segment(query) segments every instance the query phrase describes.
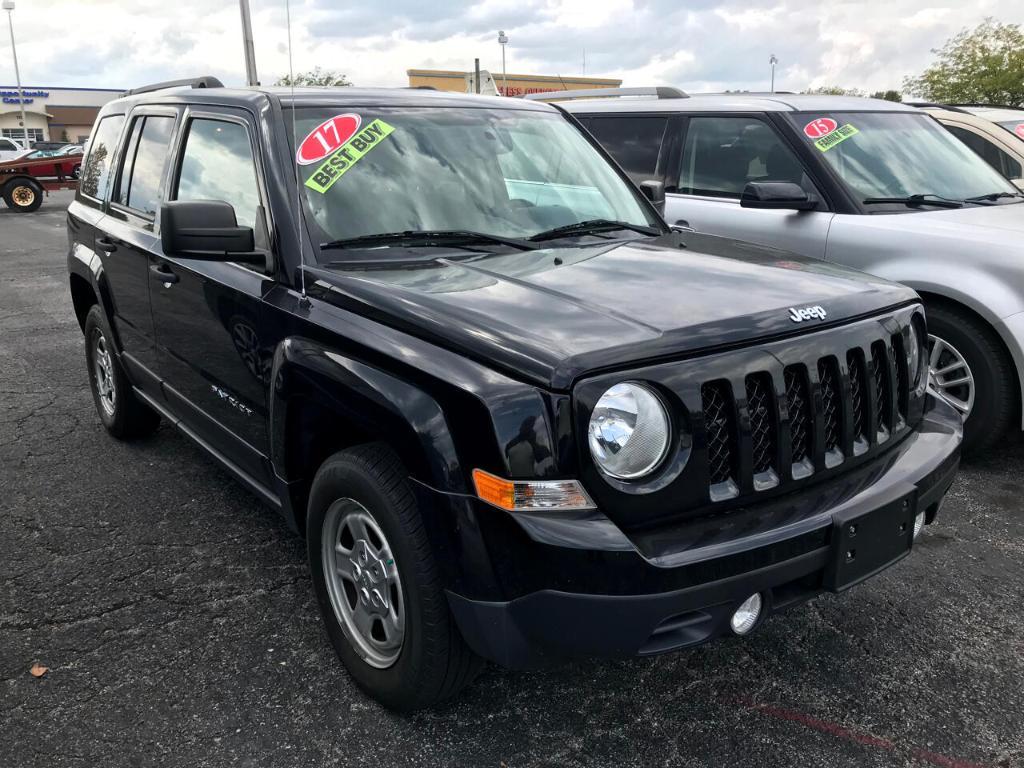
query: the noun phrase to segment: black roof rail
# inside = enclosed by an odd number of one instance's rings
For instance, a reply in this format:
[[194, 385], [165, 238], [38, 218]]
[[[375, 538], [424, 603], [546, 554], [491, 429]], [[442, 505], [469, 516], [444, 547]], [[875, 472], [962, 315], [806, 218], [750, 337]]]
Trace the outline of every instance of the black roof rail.
[[153, 92], [176, 87], [207, 88], [220, 88], [224, 87], [222, 82], [218, 78], [211, 76], [202, 76], [200, 77], [166, 81], [143, 86], [125, 91], [125, 95], [132, 95]]
[[1020, 110], [1024, 109], [1024, 106], [1015, 106], [1002, 104], [980, 103], [960, 103], [950, 106], [967, 107], [980, 107], [997, 109]]
[[929, 102], [908, 101], [901, 103], [918, 108], [928, 108], [941, 109], [954, 112], [967, 113], [965, 109], [960, 108], [959, 106], [946, 104]]
[[547, 92], [527, 94], [524, 98], [528, 100], [548, 101], [585, 99], [599, 97], [654, 96], [660, 99], [690, 98], [688, 94], [681, 90], [673, 87], [660, 86], [658, 87], [638, 87], [556, 90]]

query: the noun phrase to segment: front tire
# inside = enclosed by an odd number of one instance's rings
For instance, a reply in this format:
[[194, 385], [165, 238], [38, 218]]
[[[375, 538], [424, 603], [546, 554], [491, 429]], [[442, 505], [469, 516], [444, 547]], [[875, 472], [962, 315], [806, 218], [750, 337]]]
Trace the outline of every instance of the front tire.
[[466, 645], [451, 616], [422, 518], [400, 459], [386, 445], [372, 444], [341, 451], [328, 458], [317, 472], [311, 488], [307, 521], [307, 543], [315, 592], [332, 646], [354, 680], [365, 692], [388, 708], [406, 712], [430, 706], [457, 693], [474, 679], [484, 663]]
[[153, 433], [159, 425], [160, 416], [136, 396], [120, 364], [111, 340], [112, 335], [99, 305], [93, 305], [87, 314], [85, 325], [86, 355], [90, 384], [96, 409], [105, 428], [114, 437], [125, 440], [143, 437]]
[[991, 448], [1006, 432], [1015, 411], [1016, 379], [1013, 365], [999, 340], [987, 326], [972, 315], [943, 305], [927, 307], [930, 349], [929, 362], [933, 384], [965, 418], [963, 449], [965, 456], [977, 455]]

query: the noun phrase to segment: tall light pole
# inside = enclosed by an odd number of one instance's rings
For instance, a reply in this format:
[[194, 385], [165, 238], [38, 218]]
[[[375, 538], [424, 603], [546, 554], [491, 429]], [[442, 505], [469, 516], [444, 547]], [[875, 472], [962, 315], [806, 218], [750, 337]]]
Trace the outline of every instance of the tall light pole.
[[498, 41], [501, 46], [502, 52], [502, 67], [503, 89], [503, 95], [507, 97], [508, 95], [506, 68], [505, 47], [509, 40], [503, 31], [498, 31]]
[[770, 65], [771, 69], [771, 82], [770, 93], [774, 94], [775, 90], [775, 74], [776, 64], [778, 63], [778, 59], [775, 54], [771, 54], [769, 60]]
[[13, 27], [12, 14], [15, 7], [15, 0], [2, 0], [2, 9], [8, 12], [9, 27], [11, 44], [16, 80], [17, 89], [18, 89], [23, 132], [23, 145], [25, 149], [29, 149], [30, 145], [28, 139], [28, 128], [25, 110], [25, 100], [20, 78], [20, 74], [16, 51], [14, 32]]
[[256, 67], [250, 10], [248, 0], [240, 0], [240, 5], [243, 39], [247, 84], [251, 86], [259, 85]]

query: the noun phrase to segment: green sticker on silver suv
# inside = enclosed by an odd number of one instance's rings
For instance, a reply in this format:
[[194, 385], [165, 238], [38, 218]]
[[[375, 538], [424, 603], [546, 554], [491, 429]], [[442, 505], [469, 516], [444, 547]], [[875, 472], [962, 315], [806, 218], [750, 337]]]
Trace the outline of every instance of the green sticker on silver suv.
[[320, 165], [305, 182], [305, 186], [322, 194], [327, 192], [342, 175], [380, 143], [385, 138], [393, 132], [394, 128], [380, 119], [376, 119], [347, 141]]
[[859, 130], [850, 124], [845, 124], [823, 137], [814, 141], [814, 144], [820, 151], [825, 152], [849, 138], [859, 133]]

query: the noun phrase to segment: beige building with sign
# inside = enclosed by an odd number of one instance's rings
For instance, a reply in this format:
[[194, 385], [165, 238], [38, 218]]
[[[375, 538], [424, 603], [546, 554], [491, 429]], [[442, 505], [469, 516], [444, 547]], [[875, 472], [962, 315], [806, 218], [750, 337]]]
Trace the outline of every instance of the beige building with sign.
[[[119, 89], [101, 89], [24, 86], [22, 90], [29, 139], [31, 143], [68, 141], [81, 144], [87, 139], [100, 108], [124, 93]], [[22, 136], [22, 125], [21, 100], [17, 86], [0, 85], [0, 135], [20, 140]]]
[[[490, 74], [499, 93], [507, 96], [520, 97], [531, 93], [594, 88], [606, 88], [619, 87], [623, 81], [616, 79], [569, 76], [528, 75], [508, 73], [504, 78], [501, 73], [491, 70]], [[408, 69], [407, 73], [410, 87], [430, 87], [444, 91], [466, 92], [468, 79], [473, 73], [460, 71], [417, 69]]]

